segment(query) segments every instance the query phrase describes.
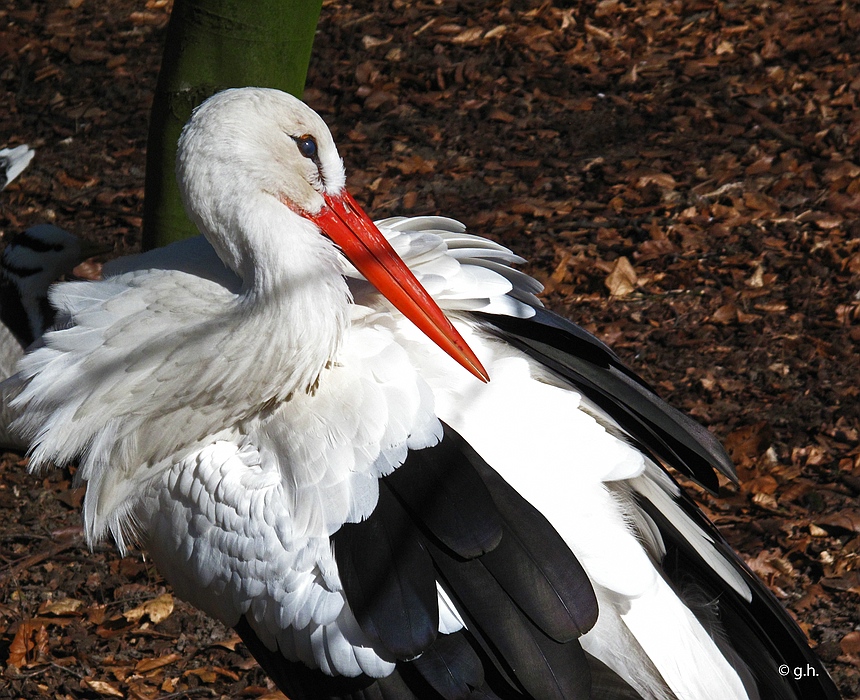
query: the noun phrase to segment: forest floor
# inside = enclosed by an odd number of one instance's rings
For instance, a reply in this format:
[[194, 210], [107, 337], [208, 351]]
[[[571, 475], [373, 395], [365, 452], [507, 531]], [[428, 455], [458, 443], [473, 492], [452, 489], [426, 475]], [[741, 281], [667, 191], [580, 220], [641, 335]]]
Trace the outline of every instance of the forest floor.
[[[738, 466], [739, 486], [724, 481], [716, 498], [689, 484], [703, 508], [806, 631], [846, 698], [860, 698], [860, 406], [860, 222], [860, 8], [840, 0], [607, 0], [576, 3], [466, 0], [347, 2], [325, 0], [305, 97], [329, 122], [347, 167], [351, 191], [372, 215], [443, 213], [510, 247], [531, 261], [523, 268], [546, 284], [545, 302], [608, 342], [670, 402], [693, 415], [724, 441]], [[121, 559], [109, 543], [88, 551], [82, 540], [79, 510], [82, 496], [66, 470], [40, 477], [28, 475], [21, 455], [7, 454], [0, 463], [0, 698], [93, 698], [278, 697], [234, 635], [177, 600], [139, 551]], [[0, 198], [0, 234], [5, 238], [45, 220], [113, 246], [111, 257], [136, 251], [140, 236], [147, 122], [170, 5], [166, 0], [4, 0], [0, 5], [0, 140], [5, 144], [29, 143], [38, 150], [32, 165]]]

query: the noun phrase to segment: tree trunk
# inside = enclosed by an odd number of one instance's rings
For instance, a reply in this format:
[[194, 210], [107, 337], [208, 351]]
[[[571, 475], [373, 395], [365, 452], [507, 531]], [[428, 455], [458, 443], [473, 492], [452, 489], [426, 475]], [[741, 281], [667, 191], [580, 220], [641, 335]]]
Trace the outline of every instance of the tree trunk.
[[303, 89], [322, 0], [175, 0], [165, 39], [165, 48], [151, 114], [147, 148], [144, 215], [143, 247], [148, 250], [198, 233], [185, 215], [180, 200], [174, 172], [176, 144], [182, 128], [194, 108], [212, 94], [229, 87], [254, 86], [278, 88], [300, 97]]

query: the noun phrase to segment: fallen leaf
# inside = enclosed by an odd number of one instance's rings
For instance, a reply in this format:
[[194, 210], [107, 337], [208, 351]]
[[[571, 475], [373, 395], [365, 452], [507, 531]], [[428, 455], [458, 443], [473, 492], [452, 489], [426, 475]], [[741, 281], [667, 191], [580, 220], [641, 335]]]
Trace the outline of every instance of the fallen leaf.
[[371, 110], [375, 110], [387, 104], [396, 104], [398, 99], [396, 94], [383, 90], [373, 90], [367, 96], [364, 103], [366, 109]]
[[754, 494], [751, 500], [756, 505], [766, 510], [777, 511], [779, 507], [777, 500], [773, 495], [766, 493], [761, 492]]
[[756, 321], [761, 319], [761, 315], [746, 313], [738, 309], [737, 314], [737, 319], [739, 323], [744, 324], [752, 323]]
[[121, 690], [112, 684], [105, 681], [90, 679], [84, 679], [83, 684], [90, 689], [99, 694], [104, 696], [117, 697], [123, 698], [125, 695]]
[[37, 619], [31, 619], [21, 623], [9, 647], [8, 663], [18, 668], [25, 668], [46, 663], [49, 655], [49, 641], [46, 626]]
[[396, 167], [403, 175], [420, 174], [425, 174], [432, 173], [435, 169], [437, 165], [437, 161], [423, 158], [417, 155], [412, 155], [397, 163]]
[[755, 269], [752, 275], [746, 280], [746, 284], [751, 287], [756, 288], [760, 288], [764, 287], [764, 271], [762, 266], [758, 265]]
[[724, 440], [724, 446], [735, 464], [740, 467], [751, 467], [756, 461], [768, 448], [772, 440], [773, 431], [768, 423], [763, 421], [754, 424], [741, 427], [731, 432]]
[[726, 325], [736, 322], [738, 317], [738, 309], [734, 304], [729, 303], [721, 306], [709, 317], [711, 321], [719, 324]]
[[182, 658], [181, 654], [173, 653], [169, 653], [159, 657], [142, 659], [136, 664], [134, 670], [137, 672], [142, 673], [163, 667], [164, 666], [174, 663]]
[[235, 672], [219, 667], [212, 667], [189, 669], [183, 673], [183, 677], [194, 675], [199, 677], [204, 683], [213, 683], [219, 675], [227, 677], [233, 680], [239, 680], [239, 676]]
[[102, 279], [102, 263], [96, 262], [92, 260], [88, 260], [75, 267], [72, 273], [76, 278], [94, 281]]
[[773, 163], [774, 157], [773, 155], [764, 155], [746, 168], [745, 171], [746, 175], [758, 175], [770, 172]]
[[641, 188], [650, 184], [654, 184], [665, 189], [674, 189], [677, 187], [677, 183], [673, 176], [667, 173], [650, 173], [645, 175], [640, 176], [636, 183], [636, 188]]
[[762, 550], [755, 558], [746, 558], [746, 562], [749, 567], [753, 571], [768, 584], [772, 585], [776, 578], [781, 575], [790, 575], [794, 572], [791, 564], [772, 550]]
[[814, 584], [809, 587], [801, 598], [793, 606], [796, 611], [805, 611], [814, 609], [822, 604], [822, 600], [827, 598], [827, 595], [819, 584]]
[[74, 613], [85, 604], [82, 601], [71, 598], [64, 598], [45, 602], [39, 607], [38, 614], [70, 615]]
[[233, 636], [227, 639], [218, 641], [213, 643], [212, 646], [218, 646], [222, 647], [231, 651], [235, 651], [238, 645], [243, 644], [242, 640], [239, 636], [234, 634]]
[[840, 648], [844, 654], [860, 655], [860, 631], [854, 630], [845, 635], [840, 642]]
[[856, 508], [845, 508], [835, 513], [815, 518], [815, 523], [820, 526], [833, 527], [853, 532], [860, 533], [860, 509]]
[[845, 573], [840, 576], [822, 578], [820, 582], [823, 588], [841, 591], [845, 591], [857, 594], [860, 594], [860, 571], [854, 570]]
[[480, 39], [484, 31], [482, 27], [473, 27], [465, 30], [455, 36], [451, 39], [452, 43], [461, 45], [476, 42]]
[[635, 271], [627, 257], [621, 256], [615, 260], [611, 271], [605, 280], [605, 284], [612, 296], [621, 297], [626, 296], [636, 289], [637, 276]]
[[154, 599], [149, 601], [129, 611], [123, 613], [123, 617], [128, 621], [138, 623], [146, 614], [153, 624], [158, 624], [164, 620], [172, 614], [174, 607], [174, 602], [171, 594], [164, 594]]
[[391, 42], [393, 37], [389, 35], [387, 38], [379, 38], [368, 35], [362, 36], [362, 45], [365, 50], [370, 50], [379, 46], [385, 45]]
[[762, 494], [772, 495], [777, 490], [778, 484], [775, 478], [769, 475], [764, 475], [742, 483], [744, 489], [755, 495]]
[[488, 115], [489, 120], [499, 121], [509, 123], [515, 121], [515, 117], [509, 113], [497, 108], [493, 109]]

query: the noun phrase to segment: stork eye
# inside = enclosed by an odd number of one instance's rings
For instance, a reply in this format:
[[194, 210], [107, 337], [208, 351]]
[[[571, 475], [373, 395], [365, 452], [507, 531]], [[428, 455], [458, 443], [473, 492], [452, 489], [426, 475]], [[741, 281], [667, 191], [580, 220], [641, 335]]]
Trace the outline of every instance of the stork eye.
[[302, 156], [312, 160], [316, 159], [318, 152], [317, 144], [313, 136], [307, 134], [300, 137], [293, 137]]

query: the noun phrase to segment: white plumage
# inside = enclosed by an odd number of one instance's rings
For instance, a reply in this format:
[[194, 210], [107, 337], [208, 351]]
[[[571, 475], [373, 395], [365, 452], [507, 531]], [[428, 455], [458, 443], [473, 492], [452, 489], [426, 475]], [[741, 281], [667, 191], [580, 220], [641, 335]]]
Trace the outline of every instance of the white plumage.
[[[337, 555], [337, 536], [347, 523], [373, 523], [383, 502], [383, 482], [413, 454], [428, 452], [443, 439], [443, 421], [549, 521], [584, 568], [600, 608], [597, 622], [580, 640], [581, 646], [644, 698], [729, 698], [754, 696], [745, 666], [728, 657], [663, 575], [665, 519], [713, 571], [714, 578], [740, 600], [752, 601], [751, 580], [678, 503], [679, 488], [614, 418], [560, 375], [494, 334], [475, 312], [528, 320], [537, 313], [539, 284], [509, 266], [520, 259], [499, 245], [465, 233], [461, 224], [441, 217], [379, 221], [380, 230], [453, 322], [480, 362], [470, 359], [458, 337], [434, 319], [457, 365], [363, 278], [390, 264], [381, 248], [355, 249], [337, 228], [339, 220], [366, 232], [369, 225], [343, 189], [345, 172], [323, 120], [295, 99], [271, 90], [245, 89], [222, 92], [196, 111], [180, 142], [178, 173], [188, 212], [205, 236], [106, 266], [106, 281], [57, 286], [50, 299], [69, 322], [22, 362], [13, 388], [22, 417], [17, 426], [33, 441], [31, 468], [80, 460], [80, 476], [89, 484], [83, 512], [90, 543], [111, 533], [123, 549], [130, 535], [139, 538], [179, 595], [231, 626], [248, 624], [263, 656], [272, 652], [332, 676], [384, 678], [409, 661], [378, 642], [378, 631], [358, 621]], [[439, 634], [456, 638], [464, 626], [481, 635], [451, 577], [439, 573], [433, 585]], [[490, 371], [490, 383], [478, 381], [482, 365]], [[332, 236], [352, 263], [320, 231]], [[399, 300], [394, 284], [384, 293]], [[397, 285], [411, 284], [397, 271]], [[424, 646], [410, 656], [424, 658]]]

